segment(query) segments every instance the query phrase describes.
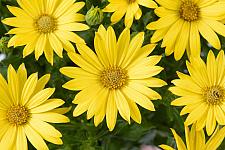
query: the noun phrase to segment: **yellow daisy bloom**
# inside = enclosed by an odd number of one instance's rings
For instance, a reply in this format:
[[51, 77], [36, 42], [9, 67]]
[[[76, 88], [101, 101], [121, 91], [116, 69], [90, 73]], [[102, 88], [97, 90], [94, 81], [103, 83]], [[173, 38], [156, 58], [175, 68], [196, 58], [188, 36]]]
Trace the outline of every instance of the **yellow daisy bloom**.
[[124, 19], [125, 26], [130, 28], [133, 22], [133, 19], [139, 20], [142, 15], [142, 12], [140, 8], [139, 9], [139, 5], [144, 6], [148, 8], [157, 8], [157, 4], [152, 0], [108, 0], [109, 2], [109, 4], [102, 10], [105, 12], [114, 12], [112, 16], [111, 17], [111, 22], [114, 24], [120, 21], [123, 17], [125, 14], [125, 21]]
[[19, 68], [17, 73], [11, 65], [8, 68], [8, 83], [0, 73], [0, 127], [0, 149], [9, 150], [28, 150], [27, 139], [36, 149], [49, 150], [44, 140], [56, 144], [62, 144], [61, 133], [48, 123], [46, 122], [55, 123], [65, 123], [70, 121], [66, 116], [56, 112], [58, 111], [62, 111], [56, 108], [64, 104], [64, 101], [60, 99], [49, 99], [56, 89], [52, 88], [44, 88], [48, 81], [51, 75], [46, 75], [39, 79], [38, 78], [38, 74], [34, 73], [27, 78], [27, 72], [23, 63]]
[[155, 0], [161, 6], [155, 9], [156, 15], [160, 17], [157, 21], [148, 24], [146, 28], [150, 30], [156, 30], [151, 38], [151, 42], [154, 43], [163, 40], [161, 47], [165, 47], [165, 52], [167, 56], [172, 54], [174, 51], [174, 56], [176, 60], [180, 60], [186, 50], [189, 57], [193, 54], [193, 57], [199, 57], [201, 50], [200, 35], [208, 41], [213, 47], [217, 49], [221, 49], [220, 41], [216, 33], [225, 36], [225, 25], [219, 21], [224, 18], [225, 12], [225, 2], [218, 2], [218, 0]]
[[[213, 135], [211, 136], [207, 142], [206, 142], [205, 138], [206, 139], [205, 135], [204, 130], [200, 130], [200, 131], [197, 130], [195, 125], [194, 124], [189, 132], [189, 129], [186, 125], [185, 130], [186, 146], [185, 144], [182, 140], [182, 138], [176, 133], [174, 129], [171, 129], [171, 130], [173, 134], [177, 145], [177, 149], [180, 150], [215, 150], [219, 147], [223, 140], [225, 136], [225, 127], [224, 127], [221, 129], [217, 129]], [[175, 150], [175, 149], [167, 145], [160, 145], [160, 147], [164, 150]]]
[[186, 126], [196, 122], [196, 126], [198, 130], [203, 129], [206, 125], [206, 130], [209, 136], [212, 134], [215, 128], [217, 123], [221, 125], [225, 125], [225, 61], [224, 52], [222, 49], [216, 59], [212, 51], [209, 52], [206, 65], [203, 60], [199, 57], [200, 58], [194, 58], [189, 62], [187, 62], [187, 67], [190, 74], [191, 75], [187, 75], [179, 72], [176, 72], [180, 79], [173, 80], [172, 83], [176, 86], [169, 89], [169, 90], [176, 95], [181, 96], [175, 100], [170, 104], [177, 106], [186, 106], [181, 110], [181, 115], [189, 113], [189, 114], [185, 122]]
[[160, 61], [161, 56], [147, 56], [152, 52], [156, 45], [154, 44], [150, 44], [143, 47], [142, 46], [144, 39], [144, 33], [142, 32], [138, 34], [130, 41], [130, 30], [126, 28], [119, 37], [118, 42], [115, 33], [112, 27], [105, 29], [101, 24], [95, 36], [94, 43], [96, 54], [86, 45], [76, 45], [80, 54], [72, 53], [67, 53], [72, 61], [80, 67], [64, 67], [60, 69], [61, 73], [73, 79], [63, 85], [64, 88], [76, 91], [80, 91], [75, 97], [73, 103], [77, 105], [73, 113], [75, 117], [80, 115], [87, 111], [87, 119], [94, 117], [94, 123], [96, 126], [103, 121], [104, 117], [106, 117], [107, 126], [111, 132], [114, 128], [116, 123], [118, 110], [122, 118], [130, 123], [130, 117], [138, 123], [141, 123], [141, 115], [139, 110], [137, 104], [151, 111], [155, 111], [154, 106], [151, 100], [161, 99], [160, 95], [148, 87], [160, 87], [167, 84], [165, 82], [152, 76], [159, 74], [164, 69], [159, 66], [154, 66]]
[[17, 27], [10, 30], [7, 34], [15, 34], [11, 39], [8, 44], [8, 46], [21, 46], [26, 45], [23, 51], [23, 56], [25, 57], [35, 51], [35, 57], [37, 61], [44, 52], [47, 61], [53, 65], [53, 50], [59, 57], [63, 58], [63, 49], [69, 52], [75, 51], [74, 47], [70, 42], [77, 43], [85, 43], [85, 41], [72, 31], [82, 31], [90, 28], [86, 25], [78, 22], [86, 20], [85, 19], [84, 15], [77, 13], [77, 12], [84, 7], [85, 3], [81, 2], [73, 3], [76, 1], [74, 0], [16, 0], [21, 8], [8, 6], [9, 11], [16, 17], [8, 18], [4, 19], [2, 22], [10, 26]]

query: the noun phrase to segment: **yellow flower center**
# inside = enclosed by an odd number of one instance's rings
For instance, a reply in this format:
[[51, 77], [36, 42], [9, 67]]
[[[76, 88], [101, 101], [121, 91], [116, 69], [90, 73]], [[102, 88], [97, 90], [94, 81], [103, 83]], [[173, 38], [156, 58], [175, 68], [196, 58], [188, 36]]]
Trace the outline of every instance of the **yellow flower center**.
[[100, 78], [100, 80], [104, 87], [111, 89], [117, 89], [121, 88], [125, 85], [127, 84], [128, 78], [127, 71], [119, 67], [111, 67], [109, 68], [108, 68], [103, 71], [102, 72]]
[[136, 0], [128, 0], [128, 3], [132, 3], [136, 2]]
[[199, 8], [195, 3], [190, 0], [187, 0], [183, 1], [180, 7], [179, 14], [180, 12], [180, 17], [186, 21], [190, 22], [193, 21], [197, 20], [199, 17]]
[[29, 118], [29, 112], [26, 107], [18, 105], [17, 106], [13, 106], [9, 109], [8, 110], [6, 116], [7, 114], [7, 119], [9, 122], [10, 123], [14, 125], [22, 125], [26, 123], [27, 123], [27, 122]]
[[48, 15], [42, 15], [42, 16], [38, 18], [35, 22], [35, 26], [38, 31], [38, 32], [43, 33], [50, 33], [56, 30], [57, 25], [56, 20], [52, 17]]
[[206, 88], [205, 92], [204, 93], [204, 98], [207, 103], [211, 105], [219, 105], [223, 102], [225, 101], [225, 89], [223, 87], [217, 86], [214, 86]]

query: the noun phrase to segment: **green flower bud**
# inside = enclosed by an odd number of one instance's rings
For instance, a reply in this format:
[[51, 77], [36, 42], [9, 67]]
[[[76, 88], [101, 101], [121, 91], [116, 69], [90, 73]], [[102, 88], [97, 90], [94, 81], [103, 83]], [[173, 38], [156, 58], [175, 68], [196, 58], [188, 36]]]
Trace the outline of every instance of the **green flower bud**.
[[88, 25], [92, 26], [96, 25], [101, 24], [101, 21], [102, 23], [104, 17], [103, 14], [102, 10], [99, 8], [97, 7], [99, 6], [95, 7], [92, 6], [91, 8], [87, 13], [85, 17], [85, 19]]
[[10, 39], [9, 37], [3, 36], [2, 38], [1, 36], [0, 43], [0, 52], [2, 53], [6, 53], [6, 54], [10, 52], [11, 50], [11, 49], [7, 47], [9, 46], [7, 46]]

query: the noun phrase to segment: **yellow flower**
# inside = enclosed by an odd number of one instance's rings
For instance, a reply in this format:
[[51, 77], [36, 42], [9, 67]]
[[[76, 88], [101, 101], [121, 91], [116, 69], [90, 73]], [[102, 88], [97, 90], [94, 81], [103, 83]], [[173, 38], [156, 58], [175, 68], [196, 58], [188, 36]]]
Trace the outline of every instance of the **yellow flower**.
[[[171, 130], [173, 134], [177, 145], [177, 149], [180, 150], [215, 150], [219, 147], [223, 140], [225, 136], [225, 127], [224, 127], [221, 129], [217, 129], [214, 134], [210, 137], [208, 141], [206, 143], [205, 137], [206, 139], [205, 135], [204, 130], [199, 130], [201, 131], [196, 130], [196, 126], [194, 124], [189, 132], [189, 129], [186, 125], [185, 129], [186, 145], [186, 147], [180, 136], [178, 135], [177, 134], [174, 129], [171, 129]], [[171, 147], [166, 145], [160, 145], [160, 147], [164, 150], [173, 150], [175, 149]]]
[[222, 48], [221, 47], [220, 41], [216, 33], [225, 36], [225, 25], [218, 21], [224, 18], [225, 12], [225, 2], [217, 2], [217, 0], [155, 0], [162, 6], [155, 9], [155, 13], [161, 18], [159, 20], [148, 24], [146, 28], [150, 30], [156, 30], [151, 39], [151, 42], [154, 43], [159, 41], [163, 39], [161, 47], [165, 47], [165, 51], [166, 55], [171, 55], [174, 51], [174, 56], [176, 60], [180, 60], [186, 50], [189, 57], [193, 54], [193, 57], [199, 57], [201, 50], [200, 35], [208, 41], [214, 48], [218, 49]]
[[51, 75], [46, 75], [38, 80], [38, 74], [34, 73], [27, 78], [27, 72], [23, 63], [16, 72], [12, 66], [10, 65], [8, 69], [8, 82], [0, 75], [0, 124], [0, 149], [9, 150], [13, 149], [18, 150], [28, 150], [27, 142], [27, 138], [36, 149], [47, 150], [49, 149], [43, 139], [55, 144], [62, 144], [61, 133], [48, 123], [46, 122], [55, 123], [64, 123], [69, 122], [69, 119], [65, 116], [56, 112], [58, 107], [64, 104], [64, 101], [60, 99], [49, 99], [56, 89], [52, 88], [44, 88], [48, 81]]
[[150, 8], [156, 8], [157, 6], [157, 4], [152, 0], [109, 0], [110, 4], [105, 7], [103, 11], [106, 12], [114, 12], [112, 16], [111, 17], [111, 22], [114, 24], [120, 21], [123, 17], [125, 14], [125, 21], [124, 19], [125, 26], [130, 28], [133, 22], [134, 16], [136, 20], [139, 20], [142, 15], [142, 12], [138, 5], [141, 5]]
[[126, 28], [121, 34], [117, 42], [115, 32], [111, 26], [107, 30], [101, 25], [95, 36], [94, 43], [96, 54], [86, 45], [76, 45], [80, 54], [72, 53], [67, 53], [72, 61], [80, 67], [65, 67], [60, 69], [61, 73], [69, 77], [74, 79], [64, 84], [63, 87], [70, 90], [80, 91], [75, 97], [73, 103], [77, 105], [73, 113], [74, 117], [78, 116], [87, 111], [87, 119], [94, 117], [94, 122], [96, 126], [103, 121], [103, 120], [106, 115], [106, 122], [111, 132], [114, 128], [116, 123], [118, 110], [122, 118], [130, 123], [130, 117], [138, 123], [141, 123], [141, 115], [136, 103], [149, 110], [154, 111], [154, 106], [151, 100], [161, 99], [160, 95], [148, 87], [160, 87], [166, 84], [165, 82], [152, 76], [159, 74], [164, 69], [159, 66], [154, 66], [160, 61], [161, 56], [147, 56], [152, 52], [156, 45], [154, 44], [150, 44], [143, 47], [142, 46], [144, 39], [144, 33], [142, 32], [138, 34], [130, 41], [130, 31]]
[[78, 22], [85, 20], [84, 15], [77, 13], [85, 4], [84, 2], [80, 2], [74, 3], [75, 0], [20, 0], [16, 0], [21, 8], [16, 7], [8, 6], [8, 8], [12, 14], [17, 17], [7, 18], [2, 21], [3, 23], [11, 26], [16, 27], [9, 31], [8, 34], [15, 34], [9, 42], [8, 46], [21, 46], [26, 45], [23, 51], [23, 56], [25, 57], [35, 51], [35, 55], [36, 61], [44, 53], [47, 60], [53, 65], [53, 50], [59, 57], [63, 57], [63, 49], [69, 52], [75, 51], [74, 47], [70, 42], [77, 43], [84, 43], [86, 42], [72, 31], [82, 31], [90, 28], [86, 25]]
[[206, 130], [209, 136], [212, 134], [215, 128], [217, 123], [221, 125], [225, 125], [225, 63], [224, 52], [225, 51], [221, 50], [216, 59], [212, 51], [209, 52], [206, 65], [203, 60], [199, 57], [200, 58], [191, 58], [191, 62], [187, 62], [187, 67], [190, 75], [188, 75], [178, 72], [177, 73], [180, 79], [173, 80], [172, 83], [176, 86], [169, 89], [169, 90], [176, 95], [181, 96], [181, 97], [173, 101], [171, 104], [177, 106], [185, 106], [181, 112], [181, 116], [182, 115], [189, 113], [189, 114], [185, 122], [186, 126], [196, 122], [196, 126], [198, 130], [203, 129], [206, 125]]

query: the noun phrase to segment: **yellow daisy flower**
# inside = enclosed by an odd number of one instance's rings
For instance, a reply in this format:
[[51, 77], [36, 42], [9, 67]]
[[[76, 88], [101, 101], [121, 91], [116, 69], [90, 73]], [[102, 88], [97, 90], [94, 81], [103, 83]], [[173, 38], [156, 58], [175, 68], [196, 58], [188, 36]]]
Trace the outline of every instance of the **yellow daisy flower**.
[[218, 0], [155, 0], [161, 6], [155, 9], [156, 15], [160, 17], [157, 21], [148, 24], [146, 28], [150, 30], [156, 30], [151, 38], [151, 42], [154, 43], [163, 40], [161, 47], [165, 47], [165, 51], [166, 55], [171, 55], [174, 51], [174, 56], [176, 60], [180, 60], [186, 50], [189, 57], [192, 55], [195, 57], [200, 55], [201, 49], [200, 39], [200, 35], [208, 41], [214, 48], [218, 49], [222, 48], [221, 47], [220, 41], [216, 33], [225, 36], [225, 26], [219, 21], [224, 18], [225, 12], [225, 2], [218, 2]]
[[189, 62], [187, 62], [187, 67], [190, 74], [191, 75], [187, 75], [179, 72], [176, 72], [180, 79], [173, 80], [172, 83], [176, 86], [169, 89], [169, 90], [176, 95], [181, 96], [175, 100], [170, 104], [177, 106], [186, 106], [181, 110], [181, 115], [189, 113], [189, 114], [185, 122], [186, 126], [196, 122], [197, 129], [200, 130], [206, 126], [206, 130], [209, 136], [212, 134], [215, 128], [217, 123], [221, 125], [225, 125], [225, 61], [224, 52], [222, 49], [215, 59], [215, 57], [212, 51], [209, 52], [206, 65], [203, 60], [199, 57], [200, 58], [194, 58]]
[[62, 144], [61, 133], [48, 123], [46, 122], [55, 123], [64, 123], [69, 122], [69, 119], [65, 116], [61, 114], [57, 113], [57, 111], [62, 111], [56, 108], [64, 104], [64, 101], [60, 99], [49, 99], [56, 89], [52, 88], [44, 88], [48, 81], [51, 75], [46, 75], [38, 80], [38, 74], [34, 73], [27, 78], [27, 72], [23, 63], [19, 68], [17, 73], [11, 65], [8, 68], [8, 83], [0, 73], [0, 126], [0, 149], [9, 150], [13, 149], [18, 150], [28, 150], [27, 142], [27, 138], [36, 149], [47, 150], [49, 149], [43, 139], [55, 144]]
[[8, 6], [9, 11], [16, 17], [8, 18], [4, 19], [2, 22], [10, 26], [16, 27], [9, 31], [8, 34], [15, 34], [11, 39], [8, 44], [8, 46], [21, 46], [26, 45], [23, 51], [23, 56], [25, 57], [35, 51], [35, 55], [36, 61], [44, 53], [47, 60], [53, 65], [53, 50], [59, 57], [63, 57], [63, 49], [69, 52], [76, 51], [71, 43], [84, 43], [86, 42], [72, 31], [82, 31], [90, 28], [86, 25], [78, 22], [86, 20], [85, 19], [84, 15], [77, 13], [77, 12], [84, 7], [85, 3], [81, 2], [73, 3], [76, 1], [74, 0], [16, 0], [21, 8]]
[[133, 22], [133, 19], [139, 20], [142, 15], [142, 12], [140, 8], [139, 9], [139, 5], [144, 6], [150, 8], [156, 8], [157, 6], [157, 4], [152, 0], [109, 0], [109, 4], [102, 10], [105, 12], [114, 12], [112, 16], [111, 17], [111, 22], [114, 24], [120, 21], [123, 17], [125, 14], [125, 21], [124, 19], [125, 26], [130, 28]]
[[115, 33], [112, 27], [110, 27], [106, 30], [101, 24], [95, 36], [94, 43], [96, 54], [86, 45], [78, 45], [77, 47], [80, 54], [72, 53], [67, 53], [72, 61], [80, 67], [64, 67], [60, 69], [61, 73], [73, 79], [63, 85], [64, 88], [76, 91], [80, 91], [75, 97], [73, 103], [77, 105], [73, 113], [75, 117], [80, 115], [87, 111], [87, 119], [94, 117], [94, 123], [96, 126], [103, 121], [103, 120], [106, 115], [106, 122], [111, 132], [115, 127], [118, 111], [122, 118], [130, 123], [130, 117], [138, 123], [141, 123], [141, 115], [137, 105], [138, 104], [148, 110], [155, 111], [154, 106], [151, 100], [161, 99], [160, 95], [148, 87], [160, 87], [167, 84], [165, 82], [152, 76], [159, 74], [164, 69], [159, 66], [154, 66], [160, 61], [161, 56], [147, 56], [152, 52], [156, 45], [154, 44], [150, 44], [143, 47], [142, 46], [144, 39], [144, 33], [142, 32], [138, 34], [130, 41], [130, 31], [126, 28], [121, 34], [117, 42]]
[[[205, 135], [204, 130], [199, 130], [201, 131], [196, 130], [196, 126], [194, 124], [189, 132], [189, 127], [185, 127], [185, 132], [186, 142], [186, 146], [185, 144], [182, 140], [182, 138], [176, 133], [174, 129], [171, 129], [171, 130], [173, 134], [177, 145], [177, 149], [180, 150], [215, 150], [219, 147], [223, 140], [225, 136], [225, 127], [224, 127], [221, 129], [217, 129], [213, 135], [211, 136], [207, 142], [206, 142], [205, 138], [206, 139]], [[164, 150], [175, 150], [175, 149], [167, 145], [160, 145], [160, 147]]]

